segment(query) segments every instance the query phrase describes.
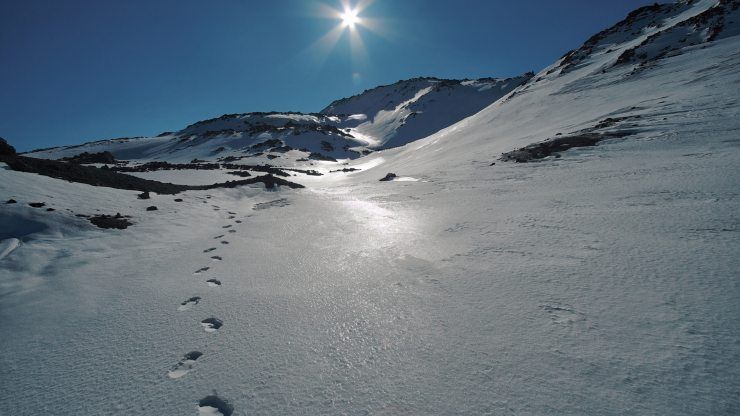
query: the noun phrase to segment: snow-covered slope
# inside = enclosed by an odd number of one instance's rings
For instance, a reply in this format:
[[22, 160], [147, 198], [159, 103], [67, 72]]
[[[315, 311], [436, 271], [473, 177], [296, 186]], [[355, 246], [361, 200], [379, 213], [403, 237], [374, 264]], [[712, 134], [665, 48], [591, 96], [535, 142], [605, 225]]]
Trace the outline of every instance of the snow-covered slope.
[[[0, 414], [196, 414], [219, 409], [221, 414], [410, 414], [737, 415], [740, 411], [739, 255], [740, 245], [740, 41], [736, 2], [697, 1], [642, 10], [590, 42], [547, 68], [497, 102], [439, 132], [397, 148], [381, 150], [339, 166], [318, 166], [326, 175], [299, 177], [308, 189], [267, 192], [258, 187], [197, 191], [140, 201], [133, 192], [70, 183], [0, 168], [0, 195], [18, 203], [1, 205], [0, 326], [4, 334], [0, 359]], [[545, 140], [613, 133], [596, 146], [570, 149], [529, 164], [501, 161], [501, 154]], [[134, 225], [124, 230], [99, 230], [77, 214], [129, 214]], [[658, 42], [667, 53], [619, 61], [629, 49]], [[723, 22], [721, 33], [696, 21]], [[690, 41], [670, 34], [690, 28]], [[378, 181], [391, 171], [405, 180]], [[43, 208], [29, 208], [30, 202], [46, 202]]]
[[403, 81], [365, 91], [361, 94], [336, 101], [323, 110], [323, 114], [343, 116], [341, 126], [357, 137], [366, 141], [369, 148], [377, 149], [397, 147], [427, 136], [478, 112], [528, 80], [534, 74], [526, 74], [519, 77], [503, 79], [453, 80], [444, 80], [433, 78], [420, 78]]
[[[710, 118], [719, 120], [722, 128], [734, 128], [737, 105], [738, 86], [736, 65], [738, 58], [738, 35], [732, 35], [740, 24], [738, 1], [701, 0], [638, 10], [624, 21], [590, 39], [582, 46], [536, 74], [531, 80], [479, 113], [433, 135], [400, 148], [380, 152], [354, 162], [373, 166], [386, 165], [383, 169], [417, 174], [428, 173], [431, 165], [437, 171], [465, 169], [470, 160], [478, 160], [485, 154], [493, 161], [503, 153], [534, 143], [581, 132], [627, 132], [630, 139], [664, 136], [691, 122], [705, 122]], [[637, 46], [652, 43], [662, 35], [688, 26], [698, 33], [695, 42], [684, 42], [682, 37], [664, 37], [660, 49], [672, 51], [648, 60], [624, 62], [619, 57]], [[727, 36], [710, 41], [708, 27], [692, 25], [708, 14], [721, 14], [725, 23], [722, 30]], [[634, 21], [636, 15], [642, 23], [635, 26], [623, 23]]]

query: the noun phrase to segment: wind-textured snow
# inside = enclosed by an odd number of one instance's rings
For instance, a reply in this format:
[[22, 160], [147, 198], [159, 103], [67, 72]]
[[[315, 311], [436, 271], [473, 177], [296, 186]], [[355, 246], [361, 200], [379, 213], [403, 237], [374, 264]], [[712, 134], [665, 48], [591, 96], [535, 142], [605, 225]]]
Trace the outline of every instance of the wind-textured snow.
[[[135, 192], [93, 187], [0, 168], [0, 195], [18, 202], [0, 206], [3, 239], [18, 238], [23, 244], [0, 261], [0, 320], [3, 329], [0, 388], [0, 414], [254, 414], [431, 414], [734, 415], [740, 413], [740, 284], [740, 192], [740, 36], [697, 37], [694, 45], [667, 43], [672, 53], [616, 64], [623, 52], [712, 8], [717, 2], [704, 1], [657, 12], [655, 22], [640, 29], [627, 23], [608, 36], [609, 46], [586, 43], [577, 58], [563, 58], [485, 109], [426, 138], [350, 161], [316, 165], [326, 175], [293, 177], [308, 188], [270, 192], [257, 187], [189, 192], [139, 201]], [[500, 154], [551, 138], [586, 132], [628, 134], [530, 163], [502, 162]], [[125, 213], [136, 224], [124, 230], [99, 230], [74, 214]], [[723, 33], [731, 34], [740, 21], [726, 13]], [[390, 171], [405, 181], [378, 182]], [[28, 207], [28, 202], [44, 202], [56, 211]]]

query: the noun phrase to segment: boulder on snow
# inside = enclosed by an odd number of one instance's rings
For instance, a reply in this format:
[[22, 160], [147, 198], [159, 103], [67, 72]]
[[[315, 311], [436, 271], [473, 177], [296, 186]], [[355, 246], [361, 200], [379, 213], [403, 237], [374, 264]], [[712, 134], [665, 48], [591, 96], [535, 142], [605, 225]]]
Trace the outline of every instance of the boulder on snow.
[[379, 180], [380, 181], [391, 181], [397, 177], [398, 176], [394, 173], [389, 173], [384, 177]]
[[159, 209], [155, 206], [150, 206], [146, 208], [146, 211], [155, 211]]
[[88, 218], [90, 222], [100, 228], [107, 229], [124, 229], [133, 224], [133, 223], [129, 221], [127, 216], [122, 216], [119, 212], [115, 216], [109, 215], [98, 215]]
[[6, 201], [6, 204], [14, 204], [18, 202], [14, 199], [10, 199]]
[[33, 203], [29, 203], [28, 205], [35, 208], [40, 208], [45, 206], [46, 204], [42, 202], [31, 202]]
[[146, 200], [151, 198], [150, 195], [151, 194], [147, 191], [146, 191], [142, 193], [137, 195], [138, 199]]

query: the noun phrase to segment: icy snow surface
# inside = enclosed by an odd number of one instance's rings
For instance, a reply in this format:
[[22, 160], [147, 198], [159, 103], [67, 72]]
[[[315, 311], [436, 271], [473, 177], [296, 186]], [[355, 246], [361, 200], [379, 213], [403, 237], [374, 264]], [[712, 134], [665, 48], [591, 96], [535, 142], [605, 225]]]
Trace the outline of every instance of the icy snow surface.
[[[0, 194], [19, 203], [0, 205], [0, 217], [23, 244], [0, 260], [0, 347], [0, 414], [25, 415], [179, 415], [212, 414], [218, 409], [198, 402], [217, 395], [234, 408], [234, 414], [421, 415], [544, 414], [729, 415], [740, 413], [740, 280], [740, 176], [740, 58], [738, 37], [731, 37], [660, 60], [649, 69], [632, 73], [632, 67], [597, 70], [617, 57], [601, 55], [565, 74], [543, 70], [527, 88], [432, 136], [349, 163], [362, 171], [300, 177], [307, 189], [268, 192], [256, 186], [137, 199], [136, 192], [94, 187], [0, 169]], [[502, 152], [593, 126], [607, 117], [629, 117], [606, 129], [631, 130], [632, 135], [524, 165], [496, 160]], [[76, 214], [130, 214], [134, 225], [124, 230], [100, 230]], [[417, 180], [378, 182], [388, 172]], [[28, 207], [34, 201], [45, 202], [54, 212]], [[224, 324], [208, 332], [208, 317]], [[190, 351], [202, 352], [195, 362], [184, 355]], [[208, 279], [218, 279], [223, 285], [210, 288]], [[324, 170], [346, 167], [329, 163]]]

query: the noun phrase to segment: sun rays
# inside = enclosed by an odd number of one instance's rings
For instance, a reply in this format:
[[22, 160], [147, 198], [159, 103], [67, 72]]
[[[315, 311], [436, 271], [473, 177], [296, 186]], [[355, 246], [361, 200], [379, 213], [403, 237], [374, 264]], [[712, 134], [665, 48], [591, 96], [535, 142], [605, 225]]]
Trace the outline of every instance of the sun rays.
[[366, 63], [367, 51], [362, 36], [362, 32], [369, 31], [382, 36], [379, 20], [362, 15], [364, 11], [372, 4], [373, 0], [363, 0], [353, 3], [348, 0], [342, 0], [339, 9], [332, 7], [325, 3], [317, 3], [318, 9], [317, 18], [336, 20], [338, 24], [320, 38], [314, 42], [305, 50], [320, 67], [336, 48], [340, 41], [346, 36], [348, 40], [351, 60], [353, 68], [352, 76], [354, 80], [359, 79], [360, 69]]

